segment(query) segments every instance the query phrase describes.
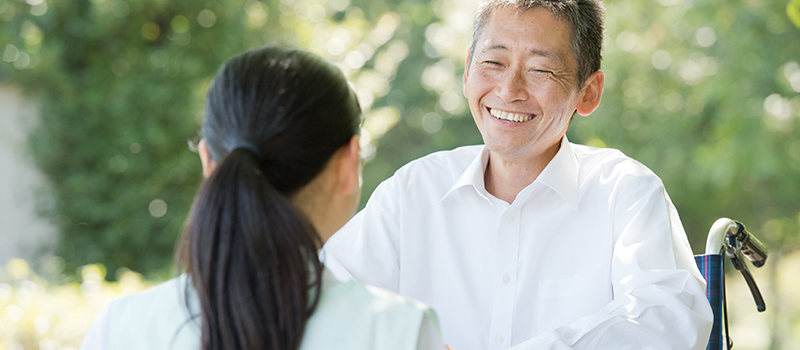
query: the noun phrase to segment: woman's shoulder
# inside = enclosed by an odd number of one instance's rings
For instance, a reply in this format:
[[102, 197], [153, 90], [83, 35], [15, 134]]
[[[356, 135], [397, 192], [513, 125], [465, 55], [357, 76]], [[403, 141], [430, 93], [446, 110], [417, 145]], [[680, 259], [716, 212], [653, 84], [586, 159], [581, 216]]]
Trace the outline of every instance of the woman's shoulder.
[[341, 281], [335, 277], [331, 271], [326, 268], [323, 271], [323, 291], [317, 309], [335, 309], [362, 310], [371, 314], [396, 313], [406, 313], [410, 315], [420, 315], [431, 310], [426, 304], [384, 289], [369, 285], [360, 283], [352, 279]]
[[424, 319], [437, 323], [434, 312], [425, 304], [376, 287], [361, 284], [353, 280], [342, 282], [326, 283], [324, 278], [323, 283], [324, 287], [318, 305], [306, 326], [306, 335], [301, 349], [313, 349], [322, 346], [329, 349], [416, 349], [421, 326]]
[[[168, 348], [172, 346], [184, 344], [189, 345], [199, 344], [200, 331], [199, 324], [200, 317], [196, 298], [192, 294], [187, 298], [187, 293], [194, 294], [193, 288], [186, 289], [188, 278], [185, 274], [144, 291], [117, 299], [110, 314], [109, 335], [109, 345], [118, 345], [124, 348]], [[121, 347], [115, 346], [109, 346], [116, 349]], [[187, 308], [187, 301], [190, 308]]]
[[188, 295], [192, 304], [196, 304], [196, 300], [194, 300], [194, 290], [191, 288], [187, 289], [188, 275], [182, 275], [135, 294], [122, 297], [116, 300], [112, 314], [113, 319], [118, 323], [141, 318], [156, 319], [164, 320], [164, 322], [174, 321], [177, 317], [182, 322], [191, 317], [186, 303]]
[[115, 301], [118, 304], [148, 304], [154, 302], [174, 302], [184, 297], [183, 296], [188, 279], [187, 275], [182, 275], [158, 284], [145, 290], [136, 293], [121, 297]]

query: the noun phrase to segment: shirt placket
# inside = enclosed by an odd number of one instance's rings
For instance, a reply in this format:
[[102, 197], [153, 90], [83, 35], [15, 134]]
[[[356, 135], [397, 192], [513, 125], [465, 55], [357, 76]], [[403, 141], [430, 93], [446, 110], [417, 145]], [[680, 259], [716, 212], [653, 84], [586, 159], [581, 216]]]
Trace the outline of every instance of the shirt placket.
[[518, 246], [520, 230], [520, 209], [515, 206], [510, 206], [499, 217], [494, 256], [495, 256], [495, 266], [494, 275], [491, 283], [493, 287], [493, 305], [490, 338], [491, 349], [505, 349], [511, 346], [512, 332], [512, 323], [513, 309], [517, 284], [517, 274]]

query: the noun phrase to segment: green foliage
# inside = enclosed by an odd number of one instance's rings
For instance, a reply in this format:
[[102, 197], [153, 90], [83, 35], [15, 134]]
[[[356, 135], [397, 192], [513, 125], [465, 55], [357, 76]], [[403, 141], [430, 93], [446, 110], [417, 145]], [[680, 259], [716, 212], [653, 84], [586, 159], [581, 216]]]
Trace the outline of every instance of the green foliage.
[[[197, 157], [186, 150], [186, 139], [195, 135], [202, 112], [203, 97], [212, 76], [225, 59], [246, 49], [266, 44], [302, 46], [331, 59], [348, 75], [361, 100], [366, 118], [362, 140], [367, 159], [374, 159], [377, 140], [396, 125], [410, 104], [421, 121], [425, 112], [431, 112], [439, 97], [436, 92], [420, 88], [419, 77], [426, 66], [437, 61], [425, 55], [422, 46], [428, 24], [437, 18], [427, 4], [401, 3], [330, 1], [277, 2], [247, 1], [170, 2], [157, 0], [69, 0], [33, 1], [0, 0], [0, 47], [5, 47], [4, 61], [0, 66], [0, 79], [25, 87], [41, 103], [41, 124], [31, 139], [31, 148], [39, 166], [51, 182], [55, 203], [43, 214], [54, 219], [62, 234], [56, 253], [65, 259], [68, 274], [87, 263], [102, 263], [112, 271], [122, 267], [144, 272], [158, 279], [168, 275], [172, 251], [201, 178]], [[451, 135], [449, 139], [420, 132], [420, 120], [415, 128], [397, 127], [416, 141], [414, 149], [397, 144], [395, 156], [381, 157], [368, 166], [364, 197], [382, 180], [403, 163], [435, 149], [448, 148], [456, 142], [479, 142], [478, 135], [456, 141], [457, 128], [443, 133]], [[442, 117], [432, 114], [425, 119], [441, 123]], [[409, 72], [394, 80], [399, 68]], [[384, 149], [393, 149], [388, 137]]]
[[[56, 200], [53, 214], [63, 233], [59, 252], [68, 262], [67, 272], [86, 263], [102, 262], [112, 270], [123, 266], [148, 273], [165, 270], [201, 176], [196, 156], [186, 151], [184, 140], [195, 133], [207, 84], [221, 62], [239, 51], [266, 43], [300, 45], [329, 58], [343, 69], [360, 97], [366, 118], [361, 138], [366, 164], [363, 198], [367, 198], [376, 185], [408, 161], [431, 152], [481, 142], [461, 92], [461, 77], [476, 1], [435, 0], [431, 2], [350, 0], [169, 2], [157, 0], [54, 0], [33, 5], [15, 0], [0, 0], [0, 38], [5, 62], [0, 65], [0, 78], [24, 86], [42, 100], [42, 124], [31, 142], [37, 162], [51, 180]], [[662, 177], [680, 212], [695, 251], [701, 252], [708, 227], [717, 217], [728, 216], [745, 222], [774, 249], [792, 250], [797, 246], [800, 179], [800, 142], [798, 138], [800, 107], [800, 32], [790, 24], [793, 6], [762, 0], [725, 1], [721, 0], [615, 0], [606, 2], [608, 25], [604, 64], [606, 87], [600, 108], [590, 118], [576, 117], [569, 132], [571, 141], [618, 148], [647, 165]]]
[[104, 281], [105, 269], [103, 265], [85, 265], [78, 270], [80, 282], [49, 284], [48, 280], [57, 276], [35, 274], [23, 260], [13, 259], [5, 266], [0, 266], [0, 307], [4, 312], [0, 313], [0, 350], [26, 349], [30, 350], [45, 349], [75, 349], [79, 348], [86, 333], [92, 323], [111, 300], [146, 289], [154, 284], [143, 280], [140, 274], [127, 270], [120, 271], [117, 276], [117, 282], [109, 283]]
[[[3, 47], [16, 47], [27, 63], [16, 57], [13, 64], [2, 64], [2, 74], [37, 95], [41, 104], [41, 124], [31, 139], [32, 150], [39, 166], [51, 181], [55, 199], [55, 212], [46, 214], [54, 217], [63, 235], [57, 253], [67, 260], [67, 272], [87, 263], [104, 263], [113, 271], [122, 266], [145, 272], [162, 270], [169, 265], [176, 237], [180, 233], [194, 193], [200, 182], [199, 165], [196, 156], [187, 150], [186, 139], [197, 133], [205, 91], [210, 79], [223, 61], [235, 53], [264, 42], [257, 33], [270, 30], [278, 24], [251, 30], [242, 2], [211, 2], [198, 6], [192, 2], [89, 0], [40, 2], [46, 6], [45, 13], [36, 12], [37, 6], [15, 1], [2, 3]], [[284, 30], [277, 30], [271, 41], [292, 37]]]
[[569, 134], [577, 140], [599, 139], [641, 161], [661, 176], [680, 213], [695, 251], [702, 252], [708, 227], [718, 217], [727, 216], [744, 222], [755, 232], [766, 239], [773, 250], [789, 251], [797, 248], [800, 229], [798, 217], [800, 182], [800, 66], [800, 32], [788, 23], [782, 4], [756, 0], [735, 1], [707, 0], [703, 1], [659, 0], [660, 6], [646, 6], [645, 1], [607, 2], [609, 19], [604, 63], [608, 77], [601, 107], [590, 117], [576, 120]]
[[800, 30], [800, 0], [790, 0], [787, 4], [787, 9], [786, 7], [787, 14], [790, 19], [795, 26]]
[[[447, 0], [420, 1], [394, 0], [211, 0], [205, 1], [117, 0], [0, 0], [0, 80], [23, 87], [40, 102], [41, 124], [31, 139], [32, 154], [51, 183], [54, 205], [42, 208], [61, 230], [58, 254], [66, 260], [65, 272], [75, 281], [86, 270], [78, 267], [100, 262], [111, 271], [124, 271], [123, 266], [162, 280], [168, 274], [173, 247], [201, 178], [197, 157], [186, 150], [185, 140], [195, 135], [202, 112], [203, 97], [212, 76], [225, 59], [250, 47], [276, 43], [304, 47], [332, 60], [344, 70], [360, 98], [366, 119], [362, 132], [362, 149], [366, 160], [362, 206], [376, 185], [407, 162], [431, 152], [481, 142], [461, 92], [461, 77], [477, 1]], [[800, 1], [738, 0], [607, 0], [607, 43], [604, 52], [605, 91], [600, 107], [591, 117], [576, 117], [567, 135], [574, 142], [618, 148], [653, 169], [663, 180], [681, 216], [695, 253], [703, 250], [707, 229], [720, 216], [741, 220], [773, 250], [767, 268], [781, 262], [780, 256], [796, 249], [800, 243], [800, 59]], [[789, 323], [798, 321], [791, 311], [777, 310], [773, 336], [791, 333]], [[764, 290], [768, 304], [775, 300], [791, 301], [791, 294], [783, 295], [774, 274]]]

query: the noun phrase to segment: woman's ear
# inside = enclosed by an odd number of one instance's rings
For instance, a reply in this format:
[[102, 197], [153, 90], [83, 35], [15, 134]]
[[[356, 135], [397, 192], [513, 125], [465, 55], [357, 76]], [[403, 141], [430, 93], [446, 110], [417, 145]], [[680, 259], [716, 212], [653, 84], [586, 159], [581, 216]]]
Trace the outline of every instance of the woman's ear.
[[207, 147], [206, 141], [203, 137], [200, 141], [198, 145], [198, 151], [200, 158], [202, 166], [203, 174], [204, 178], [208, 179], [215, 170], [217, 165], [211, 157]]
[[596, 71], [585, 80], [584, 85], [578, 97], [578, 103], [576, 107], [578, 114], [585, 116], [589, 115], [596, 109], [600, 102], [604, 84], [604, 74], [600, 71]]
[[342, 146], [339, 151], [339, 165], [337, 171], [339, 179], [339, 185], [338, 192], [342, 194], [350, 194], [360, 189], [361, 185], [361, 176], [360, 151], [359, 136], [353, 136], [348, 143]]

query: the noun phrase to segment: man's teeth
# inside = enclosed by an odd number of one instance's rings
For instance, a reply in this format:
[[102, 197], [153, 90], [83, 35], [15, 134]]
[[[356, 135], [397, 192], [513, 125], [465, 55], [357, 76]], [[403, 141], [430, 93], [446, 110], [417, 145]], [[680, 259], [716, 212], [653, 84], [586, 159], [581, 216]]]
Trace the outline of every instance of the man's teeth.
[[523, 122], [531, 119], [534, 117], [531, 115], [524, 115], [513, 113], [506, 112], [494, 109], [490, 109], [491, 115], [499, 119], [511, 121], [516, 122]]

